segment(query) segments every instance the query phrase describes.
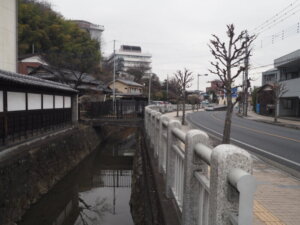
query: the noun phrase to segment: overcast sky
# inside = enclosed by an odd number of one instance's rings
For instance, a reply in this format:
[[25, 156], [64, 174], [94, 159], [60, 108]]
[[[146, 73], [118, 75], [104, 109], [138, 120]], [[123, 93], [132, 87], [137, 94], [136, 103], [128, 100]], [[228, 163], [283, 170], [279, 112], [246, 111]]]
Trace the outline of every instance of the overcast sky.
[[[82, 1], [76, 0], [48, 0], [56, 11], [60, 12], [66, 19], [80, 19], [104, 26], [102, 47], [105, 56], [113, 52], [113, 39], [117, 40], [117, 49], [121, 44], [136, 45], [141, 46], [143, 51], [152, 53], [152, 70], [163, 80], [168, 76], [172, 76], [175, 71], [186, 67], [194, 72], [195, 78], [192, 88], [197, 89], [196, 74], [208, 74], [209, 62], [212, 58], [207, 45], [212, 34], [216, 34], [225, 40], [225, 32], [226, 24], [234, 23], [238, 31], [245, 29], [252, 30], [274, 16], [275, 16], [269, 23], [276, 25], [258, 35], [250, 66], [257, 67], [272, 64], [274, 59], [300, 48], [300, 33], [296, 34], [297, 24], [300, 20], [300, 0], [146, 0], [86, 0]], [[255, 80], [252, 85], [261, 85], [261, 72], [273, 66], [250, 70], [250, 75]], [[200, 90], [209, 85], [208, 81], [215, 79], [213, 75], [200, 78]], [[275, 38], [273, 45], [271, 35], [280, 33], [285, 30], [284, 39], [281, 35]], [[285, 9], [286, 10], [276, 17], [276, 14]]]

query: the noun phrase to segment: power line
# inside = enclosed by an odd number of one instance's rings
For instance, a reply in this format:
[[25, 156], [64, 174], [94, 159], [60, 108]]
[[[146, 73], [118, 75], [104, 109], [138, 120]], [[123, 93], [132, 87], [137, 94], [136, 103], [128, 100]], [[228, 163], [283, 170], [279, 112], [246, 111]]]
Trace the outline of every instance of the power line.
[[[295, 11], [283, 18], [282, 19], [281, 17], [279, 21], [276, 21], [272, 24], [271, 24], [263, 29], [263, 30], [260, 31], [256, 34], [260, 34], [266, 31], [267, 30], [268, 30], [273, 27], [284, 21], [292, 16], [293, 16], [297, 13], [300, 12], [300, 9], [296, 10], [298, 11]], [[300, 4], [299, 5], [300, 7]]]
[[278, 32], [271, 35], [266, 36], [258, 40], [258, 45], [262, 48], [272, 44], [275, 44], [276, 42], [285, 40], [290, 37], [296, 35], [300, 34], [300, 22], [299, 22], [295, 24]]
[[[274, 66], [274, 63], [269, 63], [271, 64], [260, 65], [262, 66], [251, 67], [248, 69], [253, 70], [258, 69], [270, 66]], [[280, 63], [286, 63], [291, 62], [291, 59], [286, 59], [288, 60], [280, 61]]]
[[253, 29], [253, 33], [254, 32], [257, 30], [261, 29], [261, 27], [262, 27], [271, 22], [271, 24], [274, 20], [275, 19], [278, 17], [282, 16], [281, 14], [285, 12], [287, 10], [294, 5], [296, 5], [294, 4], [300, 0], [295, 0], [294, 2], [290, 4], [282, 10], [277, 13], [273, 16], [265, 21], [261, 24]]

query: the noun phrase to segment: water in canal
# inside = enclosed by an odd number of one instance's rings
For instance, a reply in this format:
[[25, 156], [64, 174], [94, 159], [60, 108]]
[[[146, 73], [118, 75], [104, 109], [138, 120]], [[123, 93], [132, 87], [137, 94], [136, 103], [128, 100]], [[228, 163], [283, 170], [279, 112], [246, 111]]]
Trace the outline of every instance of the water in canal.
[[18, 225], [134, 225], [131, 215], [129, 203], [131, 193], [132, 167], [133, 157], [136, 147], [136, 136], [133, 134], [126, 137], [122, 142], [116, 143], [109, 143], [99, 146], [93, 154], [86, 159], [61, 181], [55, 187], [28, 210]]

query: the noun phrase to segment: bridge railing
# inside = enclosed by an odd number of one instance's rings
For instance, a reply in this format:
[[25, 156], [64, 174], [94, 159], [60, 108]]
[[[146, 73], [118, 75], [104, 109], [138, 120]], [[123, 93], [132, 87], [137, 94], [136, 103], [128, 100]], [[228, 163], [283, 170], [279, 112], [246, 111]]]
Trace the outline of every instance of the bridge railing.
[[99, 102], [89, 102], [82, 104], [82, 109], [83, 107], [86, 112], [86, 116], [91, 118], [108, 119], [128, 119], [143, 118], [144, 114], [144, 109], [147, 104], [147, 102], [142, 100], [118, 100], [114, 102], [113, 101]]
[[[152, 105], [151, 107], [162, 113], [170, 112], [178, 110], [177, 109], [177, 106], [179, 111], [183, 110], [183, 106], [182, 104], [178, 104], [178, 106], [175, 104], [165, 104], [163, 105]], [[195, 105], [187, 104], [185, 106], [185, 110], [191, 110], [196, 109], [196, 106]]]
[[158, 161], [159, 170], [165, 178], [166, 187], [165, 188], [166, 197], [175, 199], [178, 208], [181, 212], [181, 225], [221, 225], [225, 224], [240, 225], [248, 225], [252, 224], [253, 198], [256, 186], [256, 182], [251, 174], [252, 168], [252, 161], [251, 156], [247, 151], [232, 145], [223, 144], [218, 146], [213, 149], [209, 147], [209, 137], [205, 132], [198, 130], [191, 130], [186, 132], [181, 129], [181, 124], [176, 120], [171, 120], [167, 116], [160, 113], [157, 106], [147, 106], [145, 112], [145, 127], [147, 136], [154, 151], [154, 156]]

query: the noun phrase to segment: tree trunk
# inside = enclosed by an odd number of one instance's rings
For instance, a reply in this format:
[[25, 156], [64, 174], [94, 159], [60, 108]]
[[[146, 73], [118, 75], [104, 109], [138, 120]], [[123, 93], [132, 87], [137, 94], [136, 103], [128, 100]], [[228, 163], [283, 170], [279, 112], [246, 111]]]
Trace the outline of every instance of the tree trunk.
[[279, 100], [275, 99], [274, 110], [274, 122], [277, 123], [278, 122], [277, 109], [278, 101]]
[[185, 91], [184, 89], [183, 99], [183, 103], [182, 116], [182, 125], [186, 124], [185, 123], [185, 104], [186, 98], [185, 100], [186, 96]]
[[233, 109], [233, 105], [232, 100], [231, 93], [228, 93], [227, 96], [227, 108], [225, 121], [223, 133], [223, 138], [222, 143], [224, 144], [228, 144], [230, 143], [231, 125], [232, 115]]

